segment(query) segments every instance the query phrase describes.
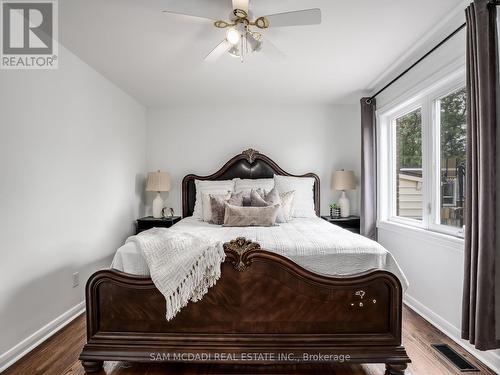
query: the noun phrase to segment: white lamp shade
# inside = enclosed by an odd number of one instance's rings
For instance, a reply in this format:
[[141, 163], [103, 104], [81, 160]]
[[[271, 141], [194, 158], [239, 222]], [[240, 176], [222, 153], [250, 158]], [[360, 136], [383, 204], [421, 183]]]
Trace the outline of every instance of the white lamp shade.
[[165, 192], [169, 191], [171, 187], [170, 178], [170, 174], [165, 172], [158, 171], [156, 172], [152, 172], [148, 173], [148, 177], [146, 191], [159, 192]]
[[353, 171], [348, 171], [342, 170], [333, 172], [332, 177], [332, 182], [331, 186], [332, 190], [354, 190], [356, 187], [356, 180], [355, 175]]

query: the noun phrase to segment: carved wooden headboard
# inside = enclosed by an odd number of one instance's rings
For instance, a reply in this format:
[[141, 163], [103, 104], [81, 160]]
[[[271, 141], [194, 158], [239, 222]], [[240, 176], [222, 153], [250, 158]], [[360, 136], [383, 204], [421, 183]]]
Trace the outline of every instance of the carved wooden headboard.
[[248, 149], [230, 160], [219, 170], [213, 174], [208, 176], [199, 176], [191, 174], [184, 177], [182, 183], [182, 205], [183, 217], [192, 216], [194, 209], [196, 197], [195, 180], [226, 180], [236, 178], [249, 179], [268, 178], [272, 178], [275, 174], [279, 175], [299, 177], [310, 177], [314, 178], [314, 202], [316, 214], [320, 216], [320, 179], [315, 173], [309, 173], [298, 176], [286, 172], [277, 165], [273, 160], [253, 149]]

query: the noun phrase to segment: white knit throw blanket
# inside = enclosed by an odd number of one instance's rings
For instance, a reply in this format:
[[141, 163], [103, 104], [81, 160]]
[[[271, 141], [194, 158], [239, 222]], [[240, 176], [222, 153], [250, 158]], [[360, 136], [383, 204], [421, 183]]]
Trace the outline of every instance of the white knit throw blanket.
[[161, 293], [166, 297], [166, 319], [171, 320], [190, 301], [196, 302], [200, 300], [216, 282], [221, 276], [221, 264], [225, 258], [222, 242], [208, 238], [163, 228], [154, 228], [129, 237], [126, 242], [134, 241], [142, 251], [149, 268], [152, 280]]

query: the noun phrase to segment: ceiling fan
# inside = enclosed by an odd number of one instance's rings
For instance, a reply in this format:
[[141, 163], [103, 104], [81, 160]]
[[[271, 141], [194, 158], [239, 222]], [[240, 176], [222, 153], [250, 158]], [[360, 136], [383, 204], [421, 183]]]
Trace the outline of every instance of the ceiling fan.
[[[180, 10], [163, 10], [164, 13], [178, 14], [208, 19], [212, 21], [214, 26], [219, 29], [226, 29], [225, 39], [216, 46], [203, 60], [210, 62], [215, 61], [226, 53], [238, 58], [243, 62], [247, 54], [261, 50], [272, 58], [281, 58], [285, 55], [266, 37], [264, 42], [263, 30], [276, 27], [311, 25], [321, 24], [321, 10], [317, 8], [279, 13], [254, 18], [249, 8], [250, 0], [232, 0], [232, 9], [227, 20], [214, 16], [213, 1], [196, 1], [195, 5], [193, 1], [179, 0], [178, 3], [183, 5]], [[220, 0], [228, 2], [230, 0]]]

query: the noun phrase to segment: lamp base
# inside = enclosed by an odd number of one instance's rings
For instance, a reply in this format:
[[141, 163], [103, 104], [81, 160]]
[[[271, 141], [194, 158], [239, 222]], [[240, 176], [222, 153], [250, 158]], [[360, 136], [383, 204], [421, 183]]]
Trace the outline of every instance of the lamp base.
[[349, 217], [350, 215], [350, 203], [345, 191], [342, 191], [341, 197], [339, 199], [339, 203], [341, 214], [339, 215], [343, 218]]
[[164, 202], [161, 196], [160, 192], [158, 192], [157, 195], [153, 201], [152, 209], [152, 213], [153, 217], [158, 219], [163, 217], [162, 212]]

